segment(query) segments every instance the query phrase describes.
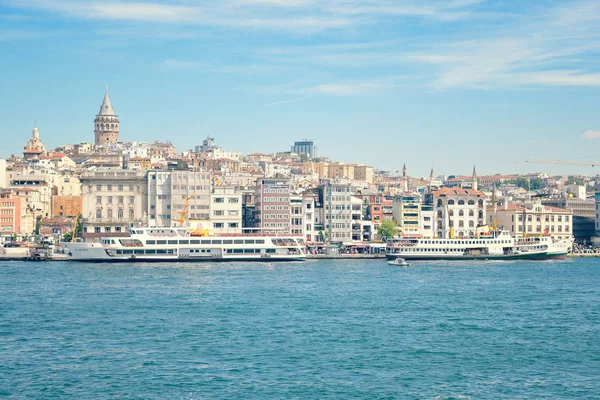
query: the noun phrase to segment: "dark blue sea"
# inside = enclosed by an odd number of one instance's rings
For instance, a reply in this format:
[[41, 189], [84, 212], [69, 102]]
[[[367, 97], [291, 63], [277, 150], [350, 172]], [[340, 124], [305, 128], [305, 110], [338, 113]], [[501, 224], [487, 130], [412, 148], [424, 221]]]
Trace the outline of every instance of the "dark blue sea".
[[544, 262], [416, 262], [409, 267], [388, 266], [383, 260], [345, 261], [309, 261], [301, 263], [165, 264], [0, 263], [0, 397], [42, 399], [372, 399], [600, 399], [600, 258]]

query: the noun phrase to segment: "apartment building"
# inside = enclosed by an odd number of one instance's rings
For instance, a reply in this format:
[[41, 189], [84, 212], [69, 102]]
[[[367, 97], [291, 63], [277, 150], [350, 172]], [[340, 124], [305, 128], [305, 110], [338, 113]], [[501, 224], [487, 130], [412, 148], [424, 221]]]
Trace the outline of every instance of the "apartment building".
[[256, 206], [254, 214], [257, 227], [266, 231], [286, 233], [290, 233], [290, 192], [291, 188], [289, 179], [271, 179], [265, 178], [258, 181], [255, 199]]
[[21, 234], [21, 198], [9, 190], [4, 190], [0, 192], [0, 236], [3, 241], [7, 240], [14, 234]]
[[210, 218], [213, 222], [214, 232], [217, 234], [242, 234], [242, 196], [241, 192], [236, 191], [234, 187], [219, 186], [212, 189], [210, 205]]

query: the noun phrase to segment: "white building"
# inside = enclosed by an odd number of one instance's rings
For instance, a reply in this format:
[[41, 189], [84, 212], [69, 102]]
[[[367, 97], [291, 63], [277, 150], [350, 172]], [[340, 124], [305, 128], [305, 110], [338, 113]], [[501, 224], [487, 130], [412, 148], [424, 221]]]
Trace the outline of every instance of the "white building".
[[315, 223], [315, 200], [313, 196], [306, 194], [308, 195], [290, 196], [290, 227], [292, 235], [302, 236], [306, 242], [312, 242], [316, 240]]
[[489, 215], [488, 220], [490, 225], [509, 230], [515, 235], [549, 235], [558, 239], [567, 239], [573, 236], [573, 211], [560, 208], [545, 206], [539, 203], [521, 204], [510, 203], [496, 208], [495, 211], [492, 207], [488, 211]]
[[175, 170], [171, 172], [171, 198], [172, 220], [180, 226], [185, 212], [188, 219], [201, 220], [206, 220], [210, 219], [211, 192], [211, 177], [209, 171], [183, 171]]
[[236, 191], [234, 187], [219, 186], [213, 188], [211, 196], [210, 207], [210, 218], [213, 222], [214, 232], [218, 234], [242, 234], [242, 194]]
[[154, 227], [170, 227], [172, 224], [171, 187], [171, 171], [153, 171], [148, 171], [147, 177], [148, 193], [148, 198], [147, 202], [148, 206], [148, 225]]
[[334, 242], [352, 242], [352, 193], [350, 184], [339, 184], [326, 181], [319, 188], [320, 194], [320, 198], [322, 202], [324, 211], [324, 230], [328, 235], [330, 240]]

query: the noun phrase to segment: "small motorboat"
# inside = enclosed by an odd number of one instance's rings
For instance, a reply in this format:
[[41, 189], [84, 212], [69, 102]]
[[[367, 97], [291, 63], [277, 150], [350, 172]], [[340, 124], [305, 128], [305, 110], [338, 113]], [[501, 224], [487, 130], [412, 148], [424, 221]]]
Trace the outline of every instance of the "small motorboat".
[[389, 265], [404, 266], [409, 266], [410, 264], [403, 258], [398, 257], [394, 259], [389, 261], [388, 262]]

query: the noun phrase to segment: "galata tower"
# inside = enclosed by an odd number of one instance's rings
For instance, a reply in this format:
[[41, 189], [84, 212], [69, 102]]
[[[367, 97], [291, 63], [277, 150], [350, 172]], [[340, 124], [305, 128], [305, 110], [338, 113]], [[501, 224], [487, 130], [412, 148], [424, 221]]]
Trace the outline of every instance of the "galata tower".
[[94, 121], [95, 127], [94, 131], [95, 133], [95, 145], [107, 145], [113, 143], [117, 143], [119, 138], [119, 120], [113, 109], [108, 93], [108, 87], [106, 87], [105, 95], [99, 112], [96, 116]]

